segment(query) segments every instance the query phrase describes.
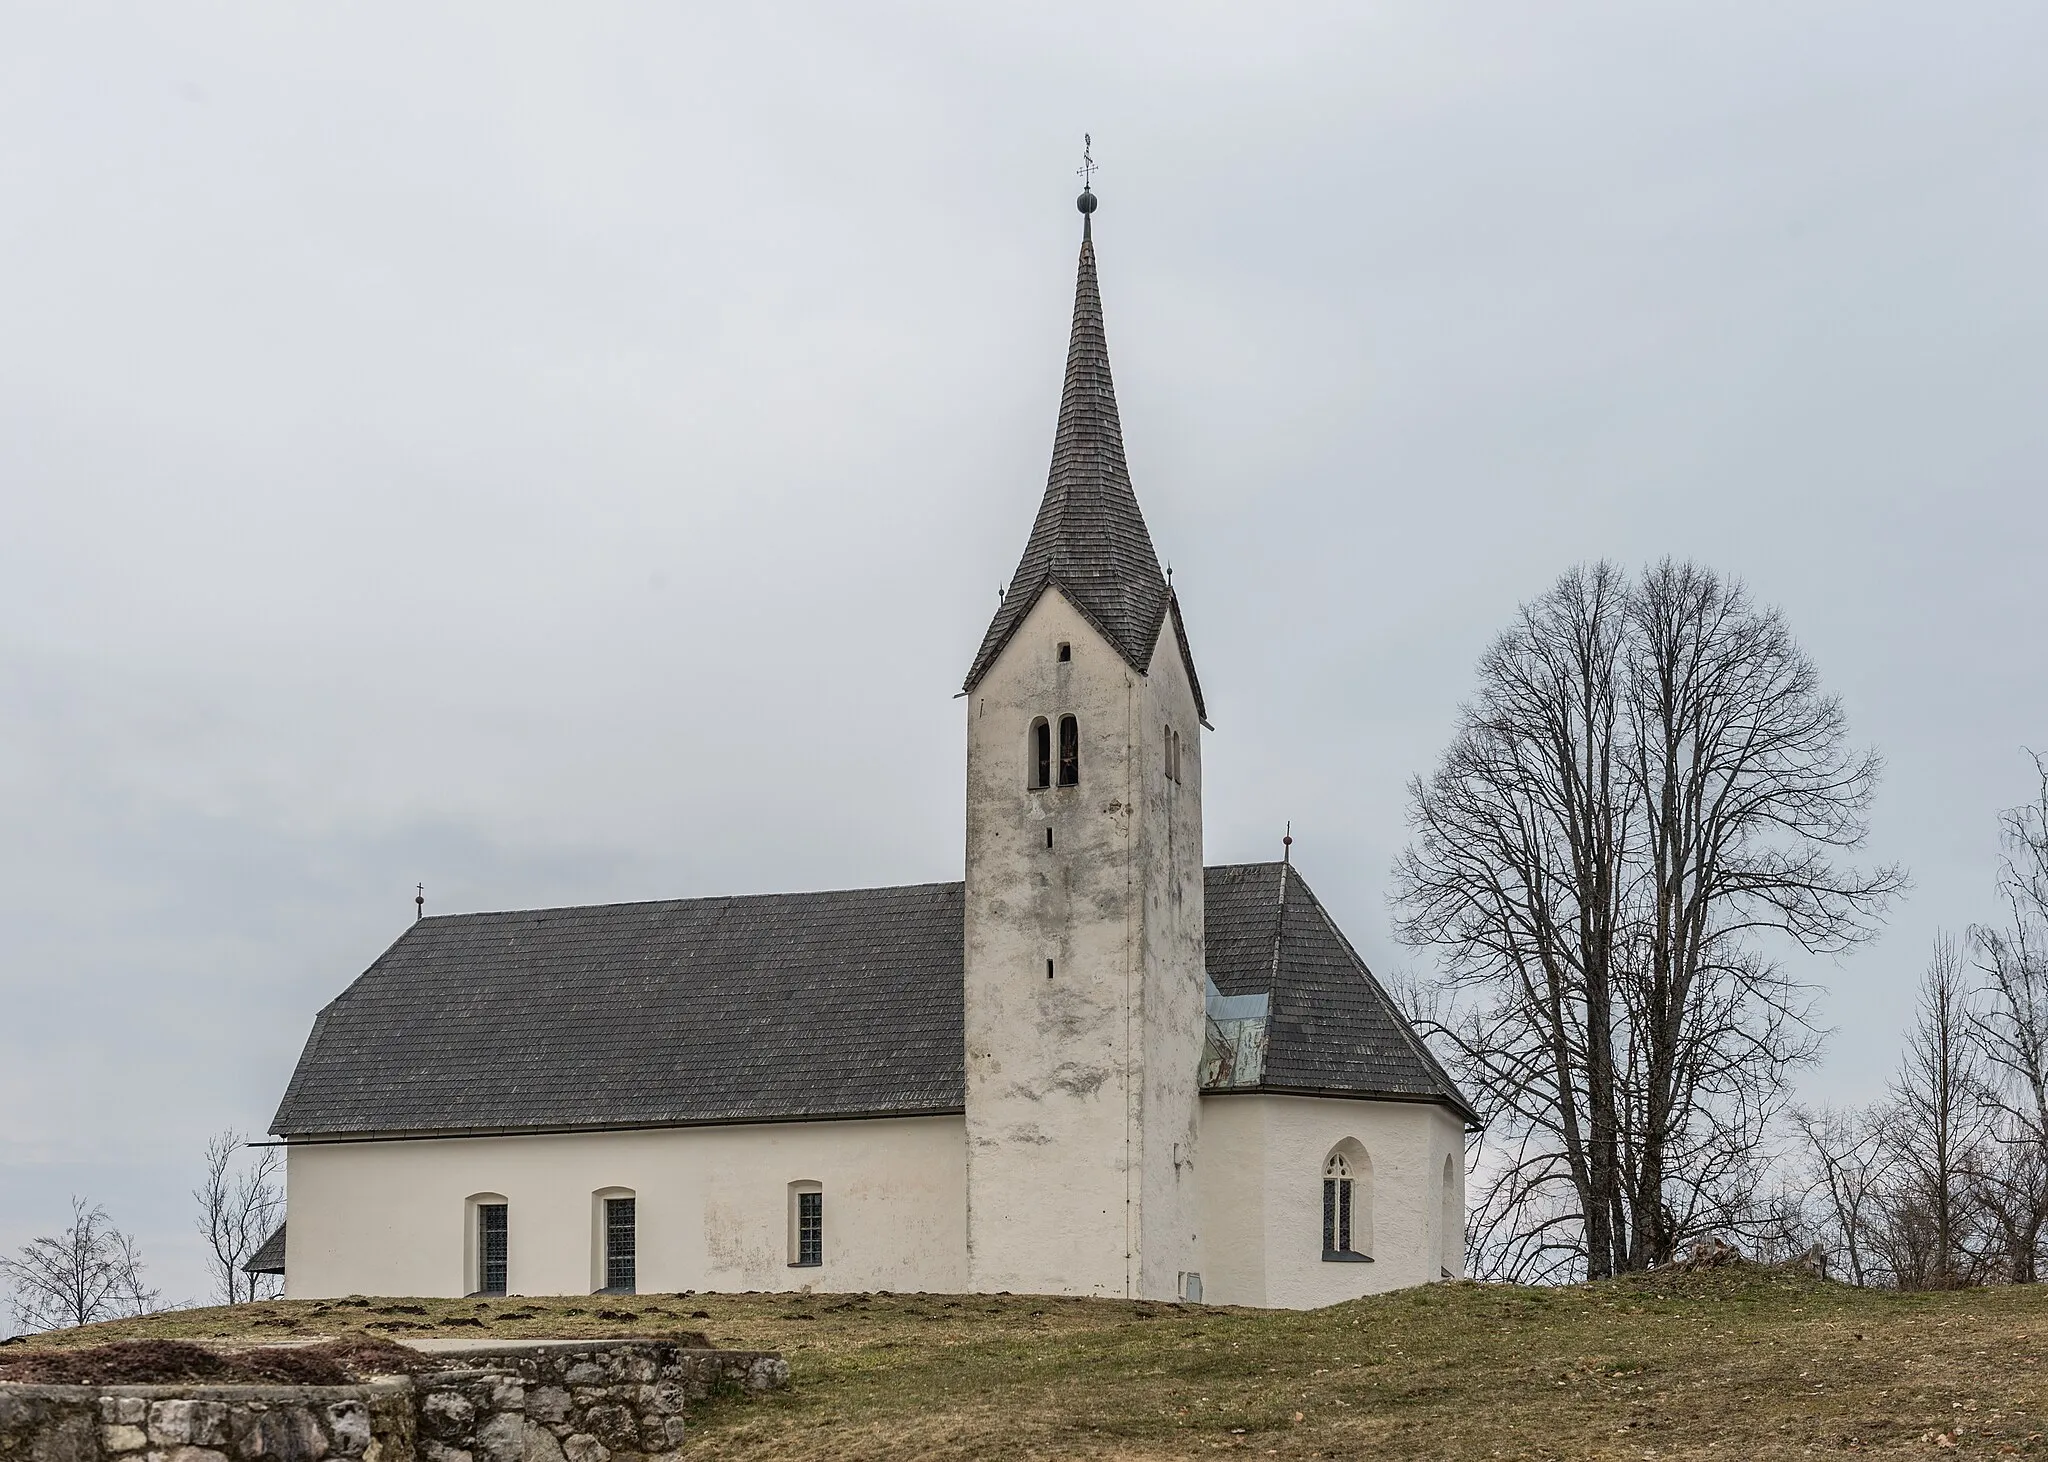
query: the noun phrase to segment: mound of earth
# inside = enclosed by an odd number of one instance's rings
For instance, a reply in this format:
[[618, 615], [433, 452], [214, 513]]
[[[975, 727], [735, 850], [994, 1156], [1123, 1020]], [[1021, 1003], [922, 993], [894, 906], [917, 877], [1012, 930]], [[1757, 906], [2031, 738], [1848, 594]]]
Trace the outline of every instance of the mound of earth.
[[0, 1356], [0, 1382], [95, 1385], [190, 1383], [231, 1384], [345, 1385], [371, 1377], [408, 1374], [432, 1363], [427, 1356], [399, 1344], [367, 1335], [297, 1347], [220, 1351], [182, 1340], [121, 1340], [91, 1347]]

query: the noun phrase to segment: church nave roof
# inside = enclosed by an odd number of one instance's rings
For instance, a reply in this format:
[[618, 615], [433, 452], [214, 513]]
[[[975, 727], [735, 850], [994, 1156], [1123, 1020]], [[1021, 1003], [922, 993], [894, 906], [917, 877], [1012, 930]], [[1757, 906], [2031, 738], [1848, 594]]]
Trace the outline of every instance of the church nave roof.
[[[270, 1130], [289, 1137], [545, 1130], [959, 1113], [963, 1107], [963, 892], [958, 882], [826, 892], [740, 896], [431, 917], [418, 921], [318, 1017]], [[1294, 869], [1269, 862], [1206, 869], [1206, 935], [1210, 977], [1224, 995], [1271, 994], [1264, 1078], [1250, 1089], [1442, 1102], [1470, 1119], [1472, 1109], [1428, 1053]]]

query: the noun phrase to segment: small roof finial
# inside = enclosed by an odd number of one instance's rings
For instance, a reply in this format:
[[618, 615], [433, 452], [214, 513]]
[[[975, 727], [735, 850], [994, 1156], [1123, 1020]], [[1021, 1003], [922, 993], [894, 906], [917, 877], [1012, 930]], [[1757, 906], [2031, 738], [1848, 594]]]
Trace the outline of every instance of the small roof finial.
[[1288, 820], [1283, 838], [1283, 864], [1291, 864], [1291, 847], [1293, 840], [1291, 834], [1291, 820]]
[[416, 921], [423, 918], [424, 908], [424, 887], [422, 883], [416, 885]]
[[1084, 185], [1075, 205], [1084, 218], [1084, 239], [1089, 239], [1092, 221], [1090, 217], [1099, 204], [1092, 190], [1092, 176], [1099, 166], [1092, 161], [1092, 135], [1084, 133], [1084, 161], [1076, 174], [1083, 177]]

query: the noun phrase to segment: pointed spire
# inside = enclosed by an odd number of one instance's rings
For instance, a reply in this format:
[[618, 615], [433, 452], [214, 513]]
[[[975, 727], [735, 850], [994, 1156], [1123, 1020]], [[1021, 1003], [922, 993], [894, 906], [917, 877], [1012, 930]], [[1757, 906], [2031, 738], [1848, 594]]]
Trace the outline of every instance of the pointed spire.
[[1090, 223], [1098, 201], [1086, 186], [1076, 203], [1084, 218], [1071, 337], [1048, 484], [1025, 551], [965, 682], [969, 691], [982, 678], [1048, 586], [1057, 585], [1135, 670], [1146, 673], [1169, 611], [1173, 615], [1178, 646], [1187, 658], [1186, 637], [1129, 478], [1110, 368]]

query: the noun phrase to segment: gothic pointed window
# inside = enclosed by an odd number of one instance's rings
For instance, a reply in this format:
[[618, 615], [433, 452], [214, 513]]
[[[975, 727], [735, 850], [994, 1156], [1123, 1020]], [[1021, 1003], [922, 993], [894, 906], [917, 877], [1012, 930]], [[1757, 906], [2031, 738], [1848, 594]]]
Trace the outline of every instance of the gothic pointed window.
[[1027, 784], [1028, 790], [1040, 790], [1052, 786], [1053, 752], [1052, 730], [1049, 723], [1042, 717], [1033, 722], [1030, 730], [1028, 751], [1029, 765]]
[[1078, 724], [1075, 716], [1067, 715], [1059, 719], [1058, 784], [1063, 787], [1079, 785], [1079, 747]]

